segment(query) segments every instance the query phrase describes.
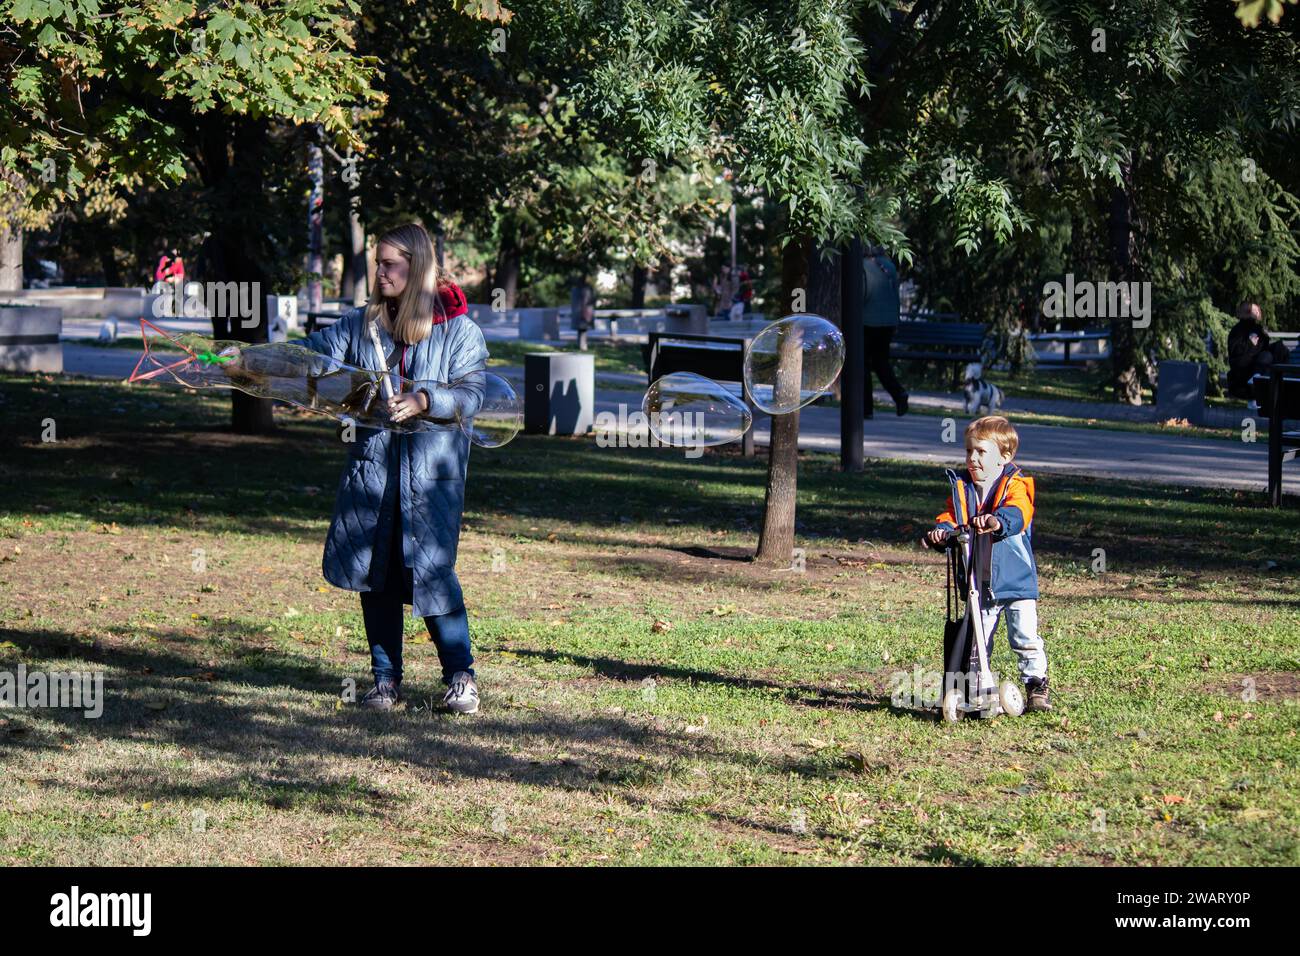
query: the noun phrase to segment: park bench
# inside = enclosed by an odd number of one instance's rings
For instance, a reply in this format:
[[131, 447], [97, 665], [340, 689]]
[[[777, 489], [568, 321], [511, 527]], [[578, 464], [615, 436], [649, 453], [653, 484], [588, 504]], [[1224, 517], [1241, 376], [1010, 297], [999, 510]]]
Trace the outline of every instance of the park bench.
[[305, 335], [310, 335], [319, 328], [323, 328], [333, 324], [345, 314], [334, 311], [307, 311], [304, 331]]
[[[1036, 354], [1037, 363], [1041, 365], [1054, 365], [1069, 366], [1071, 362], [1071, 346], [1094, 342], [1107, 342], [1111, 337], [1109, 330], [1086, 330], [1084, 331], [1063, 331], [1032, 333], [1028, 337], [1031, 344], [1059, 342], [1063, 344], [1063, 355], [1059, 360], [1052, 354]], [[1108, 358], [1110, 352], [1104, 351], [1098, 345], [1098, 351], [1087, 353], [1087, 358], [1083, 361], [1093, 361]]]
[[[621, 321], [623, 331], [636, 335], [658, 332], [678, 332], [696, 334], [708, 332], [709, 320], [704, 306], [688, 304], [678, 304], [650, 309], [602, 309], [594, 310], [590, 329], [596, 329], [601, 322], [606, 322], [610, 341], [618, 341]], [[559, 319], [574, 328], [570, 309], [559, 309]]]
[[960, 370], [967, 363], [983, 361], [984, 345], [987, 338], [987, 326], [979, 324], [947, 321], [905, 320], [899, 322], [891, 345], [890, 358], [951, 363], [953, 367], [953, 387], [960, 383]]
[[[674, 372], [693, 372], [723, 384], [739, 383], [741, 396], [754, 414], [758, 411], [745, 393], [743, 368], [745, 351], [759, 329], [747, 329], [715, 334], [705, 334], [650, 332], [643, 350], [650, 384]], [[743, 454], [747, 457], [754, 457], [753, 428], [749, 428], [741, 439]]]
[[1300, 429], [1285, 430], [1286, 420], [1300, 420], [1300, 364], [1279, 364], [1273, 366], [1269, 376], [1256, 375], [1252, 382], [1257, 402], [1262, 410], [1267, 410], [1269, 422], [1268, 491], [1269, 502], [1272, 507], [1280, 507], [1282, 496], [1282, 464], [1300, 455]]

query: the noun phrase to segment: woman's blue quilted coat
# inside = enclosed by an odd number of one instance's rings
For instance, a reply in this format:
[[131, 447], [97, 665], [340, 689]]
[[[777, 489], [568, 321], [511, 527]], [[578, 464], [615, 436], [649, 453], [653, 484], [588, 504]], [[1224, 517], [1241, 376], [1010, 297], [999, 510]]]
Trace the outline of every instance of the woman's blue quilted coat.
[[[441, 615], [463, 607], [462, 591], [454, 569], [462, 514], [470, 441], [455, 424], [408, 434], [358, 427], [339, 483], [334, 511], [326, 540], [322, 566], [325, 580], [343, 589], [371, 591], [370, 573], [376, 546], [380, 547], [374, 587], [382, 586], [388, 551], [384, 547], [396, 516], [395, 495], [400, 495], [400, 516], [405, 564], [413, 569], [413, 609], [418, 616]], [[432, 326], [430, 337], [406, 350], [406, 377], [418, 382], [461, 383], [455, 387], [430, 388], [429, 417], [446, 420], [457, 414], [471, 417], [481, 405], [484, 393], [483, 376], [488, 354], [480, 328], [464, 314]], [[372, 369], [380, 367], [364, 323], [364, 309], [358, 307], [303, 341], [308, 348], [352, 365]], [[381, 326], [379, 333], [386, 355], [395, 345]], [[389, 475], [401, 476], [394, 488]]]

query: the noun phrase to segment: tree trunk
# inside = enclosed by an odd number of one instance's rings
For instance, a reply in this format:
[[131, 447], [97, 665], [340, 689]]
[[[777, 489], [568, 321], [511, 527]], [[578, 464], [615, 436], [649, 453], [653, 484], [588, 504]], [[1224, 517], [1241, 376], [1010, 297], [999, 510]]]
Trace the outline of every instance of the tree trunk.
[[[1134, 253], [1133, 228], [1133, 215], [1134, 209], [1131, 165], [1124, 165], [1123, 170], [1124, 185], [1112, 187], [1109, 200], [1108, 230], [1110, 259], [1109, 278], [1112, 282], [1129, 282], [1135, 280], [1137, 271]], [[1137, 358], [1131, 317], [1110, 315], [1112, 382], [1116, 402], [1134, 405], [1141, 405], [1141, 381], [1136, 367]]]
[[308, 220], [307, 305], [308, 311], [320, 311], [322, 306], [324, 175], [322, 147], [310, 141], [307, 145], [308, 168], [312, 186], [309, 199]]
[[0, 199], [0, 290], [21, 290], [23, 286], [23, 251], [24, 233], [21, 216], [26, 200], [26, 181], [9, 168], [0, 167], [0, 176], [9, 187], [9, 191]]
[[[799, 310], [824, 317], [839, 328], [843, 328], [840, 321], [841, 307], [841, 261], [838, 247], [813, 244], [808, 261], [808, 285], [804, 308]], [[833, 393], [838, 400], [840, 396], [841, 378], [837, 378], [832, 388]], [[822, 258], [822, 253], [827, 247], [832, 254], [826, 262]]]
[[8, 220], [0, 224], [0, 290], [20, 290], [23, 286], [23, 245], [24, 233], [21, 227], [11, 229]]
[[631, 309], [641, 309], [645, 307], [646, 291], [648, 275], [648, 267], [641, 265], [634, 265], [632, 273], [631, 298]]
[[359, 200], [354, 194], [350, 198], [349, 224], [350, 244], [350, 255], [348, 261], [350, 269], [350, 289], [345, 289], [344, 296], [350, 298], [353, 305], [358, 306], [365, 304], [368, 298], [368, 283], [365, 230], [359, 214]]
[[512, 223], [505, 223], [498, 253], [495, 275], [495, 284], [492, 294], [492, 304], [496, 305], [498, 289], [502, 290], [502, 302], [505, 309], [513, 309], [516, 305], [521, 259], [516, 230]]
[[[773, 566], [789, 566], [793, 558], [797, 485], [799, 411], [772, 417], [768, 476], [762, 525], [755, 562]], [[810, 240], [797, 236], [784, 247], [782, 260], [783, 315], [788, 314], [797, 289], [807, 290]], [[799, 395], [801, 378], [801, 351], [791, 339], [789, 352], [783, 349], [778, 362], [778, 374], [774, 395], [778, 402], [782, 396]]]
[[[245, 321], [240, 317], [213, 314], [214, 337], [254, 343], [268, 341], [264, 296], [269, 288], [261, 257], [271, 252], [259, 248], [251, 237], [259, 235], [266, 214], [262, 172], [273, 162], [266, 121], [207, 113], [198, 119], [203, 125], [197, 165], [204, 182], [212, 196], [212, 226], [203, 250], [206, 281], [238, 284], [236, 299], [253, 303], [257, 322]], [[233, 431], [244, 434], [267, 434], [275, 430], [271, 401], [231, 390]]]
[[122, 271], [117, 261], [115, 252], [110, 244], [106, 242], [100, 245], [98, 253], [105, 280], [105, 285], [111, 287], [123, 287]]

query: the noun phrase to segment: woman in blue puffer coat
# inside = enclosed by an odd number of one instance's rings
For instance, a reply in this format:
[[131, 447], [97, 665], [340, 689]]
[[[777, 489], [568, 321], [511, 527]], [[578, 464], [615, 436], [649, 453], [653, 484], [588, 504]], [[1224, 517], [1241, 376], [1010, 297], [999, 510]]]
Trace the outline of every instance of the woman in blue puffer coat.
[[[387, 711], [401, 700], [403, 604], [412, 604], [414, 613], [423, 617], [438, 652], [447, 689], [443, 702], [455, 713], [474, 713], [479, 706], [465, 605], [455, 566], [470, 442], [455, 423], [410, 433], [358, 427], [340, 483], [321, 565], [326, 579], [338, 587], [359, 591], [376, 685], [362, 699], [363, 706]], [[333, 325], [304, 339], [305, 346], [348, 364], [373, 369], [379, 364], [368, 325], [375, 321], [388, 367], [404, 378], [426, 386], [394, 396], [388, 410], [395, 421], [424, 416], [443, 422], [474, 415], [482, 403], [488, 354], [480, 328], [468, 317], [464, 294], [453, 282], [440, 281], [432, 243], [424, 228], [412, 222], [384, 234], [376, 246], [376, 289], [367, 305], [349, 311]]]

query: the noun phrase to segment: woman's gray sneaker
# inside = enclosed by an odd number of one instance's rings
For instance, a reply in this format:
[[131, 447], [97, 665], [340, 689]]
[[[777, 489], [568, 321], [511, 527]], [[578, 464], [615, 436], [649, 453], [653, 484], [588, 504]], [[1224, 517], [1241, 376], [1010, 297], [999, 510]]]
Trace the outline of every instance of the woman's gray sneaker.
[[472, 675], [463, 671], [454, 674], [443, 700], [448, 709], [455, 713], [470, 714], [477, 712], [479, 705], [479, 696], [475, 679]]
[[400, 693], [396, 684], [391, 681], [378, 681], [375, 685], [361, 700], [361, 706], [369, 709], [386, 711], [392, 709], [400, 700]]

